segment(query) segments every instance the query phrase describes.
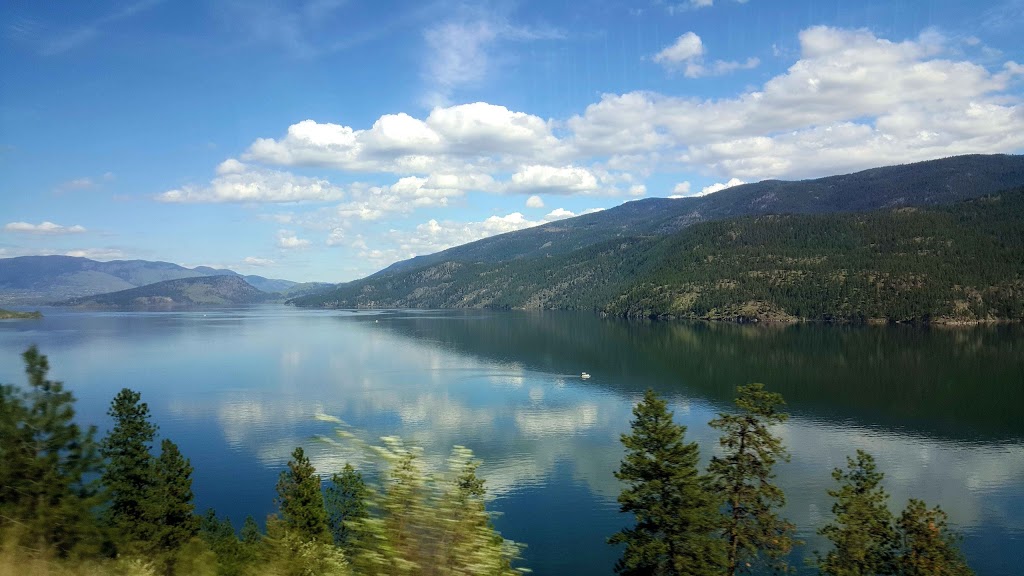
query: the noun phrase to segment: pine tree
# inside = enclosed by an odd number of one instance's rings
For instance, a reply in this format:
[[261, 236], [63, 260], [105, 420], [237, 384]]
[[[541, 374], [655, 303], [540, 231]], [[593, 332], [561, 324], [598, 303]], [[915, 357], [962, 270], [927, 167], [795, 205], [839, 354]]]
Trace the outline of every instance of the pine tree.
[[121, 390], [113, 400], [107, 414], [114, 419], [114, 426], [103, 442], [101, 451], [107, 462], [102, 481], [110, 495], [109, 522], [119, 534], [123, 543], [148, 543], [153, 541], [156, 529], [147, 511], [147, 504], [153, 496], [155, 472], [155, 463], [150, 451], [150, 445], [154, 440], [157, 427], [148, 421], [150, 415], [148, 405], [142, 401], [139, 393], [126, 388]]
[[29, 385], [26, 392], [8, 384], [0, 387], [0, 521], [0, 527], [19, 526], [19, 540], [34, 548], [51, 548], [63, 557], [79, 546], [98, 544], [99, 536], [90, 510], [101, 502], [96, 483], [88, 479], [97, 473], [101, 464], [95, 441], [95, 426], [83, 431], [74, 421], [74, 397], [60, 382], [47, 379], [48, 361], [33, 345], [22, 354]]
[[244, 545], [254, 547], [258, 545], [262, 539], [263, 536], [257, 523], [251, 515], [245, 518], [240, 534], [240, 540]]
[[184, 458], [175, 443], [168, 439], [164, 439], [161, 444], [161, 453], [155, 464], [156, 477], [151, 504], [151, 520], [156, 527], [156, 544], [165, 551], [174, 551], [198, 535], [200, 519], [195, 515], [192, 487], [192, 476], [193, 469], [188, 459]]
[[824, 556], [818, 558], [818, 567], [821, 573], [830, 576], [870, 576], [893, 573], [896, 549], [898, 541], [893, 525], [893, 517], [887, 508], [888, 495], [880, 484], [885, 474], [877, 471], [873, 457], [862, 450], [857, 450], [855, 459], [847, 457], [847, 470], [836, 468], [831, 475], [839, 484], [839, 488], [827, 493], [836, 500], [831, 509], [836, 519], [818, 532], [829, 539], [834, 548]]
[[967, 565], [957, 545], [958, 536], [950, 531], [947, 526], [948, 516], [938, 507], [928, 509], [925, 503], [919, 500], [911, 499], [897, 522], [900, 541], [900, 548], [897, 560], [898, 574], [902, 576], [973, 576], [973, 572]]
[[320, 478], [301, 447], [297, 447], [292, 454], [292, 458], [288, 463], [288, 470], [282, 471], [277, 484], [277, 502], [282, 520], [287, 528], [303, 541], [318, 541], [327, 542], [331, 541], [331, 534], [328, 525]]
[[770, 426], [784, 422], [789, 416], [778, 410], [784, 403], [780, 394], [765, 391], [762, 383], [739, 386], [736, 404], [740, 411], [737, 415], [722, 413], [708, 424], [724, 433], [719, 442], [725, 455], [713, 457], [709, 469], [714, 490], [725, 499], [722, 523], [722, 534], [726, 542], [726, 575], [733, 576], [738, 572], [749, 572], [758, 561], [776, 571], [789, 571], [784, 557], [792, 550], [794, 525], [778, 516], [776, 511], [786, 503], [783, 491], [772, 483], [774, 476], [773, 468], [778, 460], [787, 461], [789, 457], [780, 439], [771, 433]]
[[199, 535], [208, 547], [216, 555], [217, 572], [218, 576], [238, 576], [246, 572], [245, 568], [256, 558], [255, 547], [250, 547], [243, 545], [235, 534], [235, 530], [229, 518], [221, 519], [217, 517], [215, 510], [210, 508], [199, 519]]
[[352, 561], [359, 574], [419, 575], [424, 574], [462, 576], [478, 575], [511, 576], [519, 573], [510, 566], [518, 558], [519, 546], [503, 539], [493, 526], [484, 506], [484, 482], [474, 473], [479, 465], [468, 448], [456, 446], [448, 459], [445, 473], [431, 474], [424, 468], [421, 449], [414, 447], [406, 448], [397, 437], [384, 438], [386, 446], [375, 450], [384, 460], [385, 470], [383, 487], [372, 491], [375, 498], [374, 509], [380, 512], [358, 521], [360, 537]]
[[665, 402], [651, 390], [647, 390], [643, 399], [633, 410], [634, 419], [631, 423], [631, 435], [622, 434], [621, 441], [628, 452], [615, 476], [628, 485], [619, 496], [620, 512], [633, 514], [635, 521], [634, 527], [624, 529], [609, 539], [611, 544], [624, 544], [623, 557], [616, 563], [615, 572], [626, 575], [703, 575], [719, 573], [724, 559], [721, 541], [716, 538], [717, 501], [708, 488], [707, 480], [698, 473], [699, 451], [697, 443], [684, 443], [685, 426], [675, 424]]
[[475, 474], [481, 463], [475, 459], [470, 449], [456, 445], [448, 459], [448, 473], [441, 485], [441, 492], [437, 504], [434, 508], [437, 512], [434, 527], [436, 535], [432, 542], [436, 550], [434, 572], [440, 574], [465, 575], [485, 574], [497, 576], [515, 574], [510, 565], [518, 554], [519, 547], [505, 541], [495, 529], [485, 506], [485, 481]]
[[341, 473], [332, 474], [331, 480], [325, 490], [325, 507], [327, 511], [328, 523], [336, 545], [341, 546], [343, 550], [352, 551], [358, 536], [356, 529], [360, 520], [368, 517], [368, 504], [369, 492], [361, 474], [351, 464], [346, 463]]

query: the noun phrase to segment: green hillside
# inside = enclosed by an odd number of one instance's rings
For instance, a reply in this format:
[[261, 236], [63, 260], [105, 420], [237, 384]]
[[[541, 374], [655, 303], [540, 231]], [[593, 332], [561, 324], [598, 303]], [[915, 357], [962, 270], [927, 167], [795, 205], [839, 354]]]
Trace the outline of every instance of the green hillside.
[[496, 236], [396, 263], [370, 277], [380, 277], [446, 262], [489, 263], [565, 254], [606, 241], [631, 237], [667, 235], [696, 223], [736, 217], [768, 214], [852, 212], [901, 207], [921, 207], [948, 204], [1024, 185], [1024, 155], [966, 155], [904, 165], [881, 167], [850, 174], [800, 181], [766, 181], [737, 186], [707, 196], [675, 199], [653, 198], [632, 201], [608, 210]]
[[296, 305], [327, 307], [412, 307], [427, 308], [474, 307], [594, 310], [611, 315], [749, 320], [973, 322], [1024, 318], [1024, 187], [996, 195], [936, 208], [900, 208], [857, 213], [767, 215], [698, 223], [664, 236], [630, 237], [606, 241], [565, 254], [493, 263], [449, 261], [408, 271], [383, 274], [343, 285], [331, 292], [292, 300]]

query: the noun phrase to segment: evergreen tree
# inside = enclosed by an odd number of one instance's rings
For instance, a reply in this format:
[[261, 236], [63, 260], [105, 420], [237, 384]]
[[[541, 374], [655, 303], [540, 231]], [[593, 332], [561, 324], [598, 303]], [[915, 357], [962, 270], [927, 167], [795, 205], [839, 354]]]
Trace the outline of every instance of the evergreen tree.
[[517, 556], [518, 546], [506, 542], [494, 528], [485, 506], [485, 482], [475, 474], [481, 463], [474, 459], [472, 451], [465, 447], [455, 446], [448, 460], [448, 474], [441, 486], [441, 493], [438, 503], [434, 508], [438, 513], [434, 523], [436, 536], [433, 543], [436, 549], [438, 558], [432, 567], [436, 573], [457, 575], [486, 574], [497, 576], [515, 574], [510, 565]]
[[229, 518], [218, 518], [214, 509], [210, 508], [199, 518], [199, 535], [216, 557], [217, 576], [239, 576], [245, 572], [245, 568], [257, 557], [254, 547], [247, 547], [242, 544], [237, 537], [233, 526]]
[[156, 543], [163, 550], [174, 551], [199, 534], [200, 520], [195, 514], [192, 487], [192, 476], [193, 469], [188, 459], [184, 458], [175, 443], [168, 439], [164, 439], [161, 444], [161, 453], [155, 465], [156, 477], [151, 504], [152, 510], [152, 520], [156, 527]]
[[240, 539], [243, 544], [247, 546], [254, 547], [258, 545], [262, 539], [263, 536], [257, 523], [251, 515], [245, 518], [240, 534]]
[[635, 527], [623, 529], [608, 540], [613, 544], [624, 544], [623, 557], [616, 563], [615, 572], [626, 575], [706, 575], [719, 573], [724, 559], [721, 541], [716, 538], [717, 501], [709, 489], [706, 478], [698, 474], [699, 450], [697, 443], [684, 443], [685, 427], [674, 423], [666, 402], [649, 389], [640, 403], [633, 409], [634, 419], [631, 423], [631, 435], [622, 434], [621, 441], [628, 452], [614, 476], [628, 484], [618, 497], [621, 512], [634, 514]]
[[94, 438], [95, 427], [83, 431], [74, 421], [74, 397], [60, 382], [47, 379], [48, 360], [32, 345], [22, 355], [29, 384], [27, 392], [10, 385], [0, 386], [0, 517], [0, 527], [18, 526], [20, 541], [34, 548], [51, 548], [63, 557], [82, 545], [97, 543], [99, 538], [91, 511], [100, 501], [96, 484], [88, 478], [99, 471], [101, 463]]
[[331, 541], [331, 535], [327, 522], [327, 515], [325, 510], [320, 478], [301, 447], [296, 447], [292, 454], [292, 458], [288, 463], [288, 469], [282, 472], [276, 487], [278, 496], [277, 503], [286, 528], [294, 532], [297, 537], [304, 541]]
[[900, 547], [897, 563], [899, 576], [974, 576], [957, 545], [958, 536], [948, 530], [946, 513], [938, 507], [928, 509], [924, 502], [912, 498], [896, 523], [900, 540]]
[[379, 492], [374, 491], [376, 513], [357, 522], [360, 538], [352, 559], [358, 573], [364, 574], [468, 576], [472, 575], [509, 576], [519, 573], [510, 566], [518, 558], [519, 546], [505, 540], [494, 529], [484, 505], [484, 483], [475, 473], [478, 463], [467, 448], [455, 446], [447, 462], [447, 470], [440, 474], [430, 474], [424, 469], [421, 449], [405, 447], [398, 438], [385, 438], [386, 447], [376, 449], [385, 462], [384, 483]]
[[827, 492], [836, 500], [831, 508], [836, 520], [820, 529], [818, 533], [830, 539], [833, 549], [823, 557], [818, 557], [818, 567], [821, 573], [830, 576], [869, 576], [890, 574], [894, 572], [895, 551], [898, 543], [893, 524], [893, 518], [887, 507], [888, 495], [880, 484], [885, 474], [877, 471], [873, 456], [859, 449], [855, 458], [847, 458], [847, 470], [836, 468], [831, 475], [839, 484], [839, 488]]
[[101, 451], [107, 462], [102, 481], [110, 495], [109, 522], [120, 535], [123, 542], [153, 542], [156, 530], [147, 511], [147, 504], [153, 496], [155, 472], [154, 459], [150, 452], [150, 445], [154, 439], [157, 427], [148, 421], [150, 415], [148, 405], [142, 401], [139, 393], [126, 388], [121, 390], [113, 400], [107, 414], [114, 419], [114, 426], [103, 442]]
[[356, 529], [359, 520], [368, 517], [368, 504], [369, 492], [361, 474], [351, 464], [346, 463], [341, 473], [333, 474], [330, 482], [326, 488], [324, 500], [327, 513], [328, 522], [335, 544], [340, 546], [347, 551], [353, 550], [357, 536]]
[[739, 572], [749, 572], [758, 561], [777, 571], [789, 571], [784, 557], [792, 550], [795, 526], [777, 515], [776, 510], [784, 506], [785, 498], [781, 489], [772, 483], [774, 476], [773, 468], [778, 460], [788, 461], [789, 457], [780, 439], [771, 433], [770, 426], [784, 422], [789, 416], [778, 409], [784, 404], [781, 394], [765, 391], [762, 383], [739, 386], [736, 404], [740, 411], [736, 414], [721, 413], [709, 425], [724, 432], [719, 441], [725, 455], [713, 457], [709, 469], [714, 490], [725, 499], [722, 522], [722, 534], [726, 542], [726, 575], [732, 576]]

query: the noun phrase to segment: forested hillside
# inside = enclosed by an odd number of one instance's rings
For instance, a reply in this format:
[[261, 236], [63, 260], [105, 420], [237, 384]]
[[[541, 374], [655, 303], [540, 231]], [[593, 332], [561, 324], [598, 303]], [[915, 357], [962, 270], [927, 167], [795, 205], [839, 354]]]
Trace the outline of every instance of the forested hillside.
[[652, 198], [629, 202], [612, 209], [492, 237], [397, 263], [370, 277], [378, 277], [450, 261], [496, 263], [522, 258], [562, 255], [609, 240], [631, 237], [670, 234], [696, 223], [742, 216], [788, 213], [821, 213], [862, 211], [910, 206], [922, 207], [948, 204], [1024, 185], [1024, 155], [966, 155], [903, 165], [875, 168], [855, 173], [801, 181], [766, 181], [736, 186], [707, 196], [674, 199]]
[[404, 272], [392, 272], [339, 286], [336, 291], [293, 300], [296, 305], [328, 307], [477, 307], [593, 310], [614, 315], [749, 320], [769, 320], [969, 322], [1024, 318], [1024, 187], [1002, 193], [938, 208], [899, 208], [858, 213], [768, 215], [698, 223], [666, 236], [628, 237], [605, 241], [563, 255], [523, 258], [498, 264], [449, 261]]

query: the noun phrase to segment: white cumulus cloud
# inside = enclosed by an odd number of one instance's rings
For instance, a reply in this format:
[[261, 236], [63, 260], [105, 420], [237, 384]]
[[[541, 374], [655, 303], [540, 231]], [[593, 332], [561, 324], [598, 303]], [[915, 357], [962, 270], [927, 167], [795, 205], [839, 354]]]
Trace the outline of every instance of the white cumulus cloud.
[[673, 158], [679, 164], [745, 180], [812, 177], [895, 163], [916, 161], [959, 154], [1011, 152], [1024, 148], [1024, 108], [1009, 90], [1022, 73], [1014, 61], [992, 70], [969, 61], [951, 59], [943, 38], [933, 30], [926, 30], [918, 38], [896, 42], [875, 36], [871, 31], [815, 27], [800, 32], [801, 55], [785, 72], [767, 81], [762, 87], [728, 98], [705, 100], [643, 92], [607, 95], [567, 122], [577, 147], [595, 155], [629, 154], [650, 158]]
[[311, 243], [308, 239], [299, 238], [294, 232], [286, 230], [278, 231], [277, 242], [278, 247], [284, 249], [296, 249], [308, 247]]
[[533, 195], [528, 198], [526, 202], [526, 206], [530, 208], [543, 208], [545, 204], [543, 200], [540, 196]]
[[666, 47], [654, 56], [653, 60], [671, 70], [682, 69], [685, 76], [692, 78], [713, 75], [723, 75], [741, 69], [749, 69], [757, 67], [761, 62], [756, 58], [748, 58], [745, 62], [717, 60], [709, 64], [705, 64], [704, 58], [705, 50], [702, 40], [698, 35], [691, 31], [679, 36], [674, 43]]
[[217, 169], [218, 175], [206, 186], [195, 186], [189, 185], [162, 193], [157, 196], [158, 201], [170, 203], [223, 203], [227, 202], [246, 203], [320, 202], [341, 199], [344, 195], [343, 190], [324, 179], [296, 175], [288, 172], [248, 166], [234, 159], [230, 159], [221, 163]]
[[260, 138], [253, 143], [244, 157], [250, 160], [284, 166], [310, 166], [332, 168], [353, 172], [412, 174], [464, 170], [476, 167], [490, 170], [513, 167], [526, 161], [564, 157], [569, 153], [566, 145], [555, 136], [548, 122], [539, 117], [483, 102], [444, 107], [435, 107], [423, 121], [404, 114], [381, 116], [370, 129], [356, 129], [349, 126], [305, 120], [289, 127], [283, 139]]
[[577, 215], [571, 211], [561, 208], [557, 208], [549, 213], [545, 216], [545, 220], [551, 221], [573, 217]]
[[705, 196], [725, 189], [744, 184], [745, 182], [737, 178], [733, 178], [724, 183], [715, 183], [702, 188], [701, 192], [695, 196]]
[[586, 168], [569, 165], [560, 167], [545, 165], [527, 165], [512, 175], [508, 188], [512, 192], [528, 193], [541, 191], [551, 194], [568, 194], [594, 192], [598, 190], [599, 186], [597, 177]]

